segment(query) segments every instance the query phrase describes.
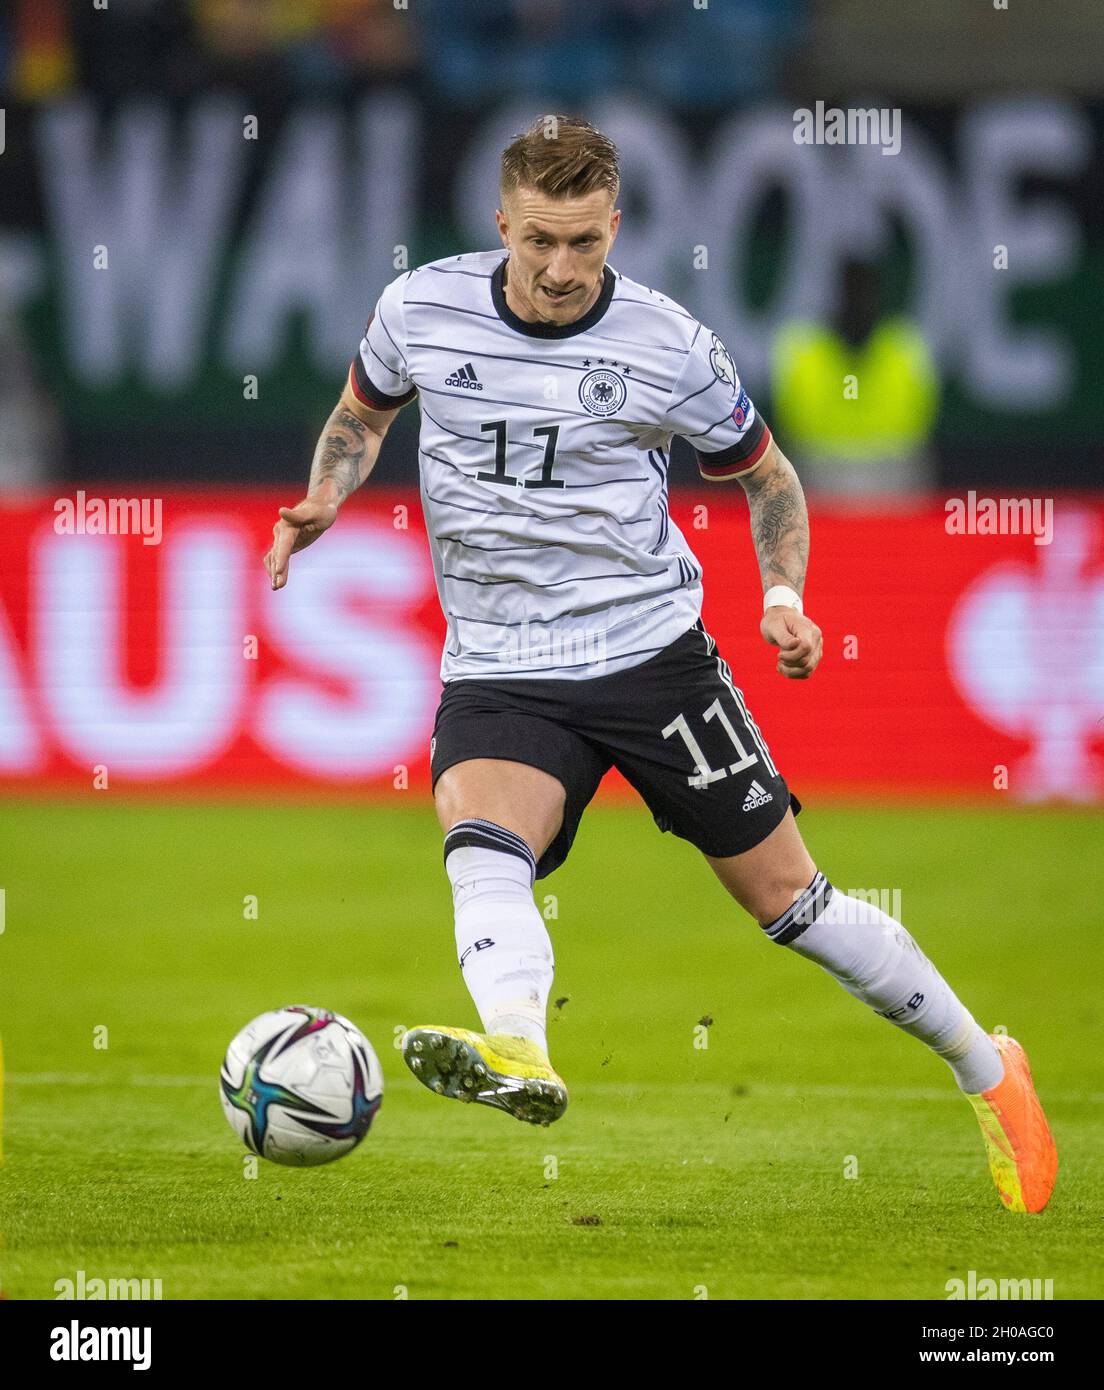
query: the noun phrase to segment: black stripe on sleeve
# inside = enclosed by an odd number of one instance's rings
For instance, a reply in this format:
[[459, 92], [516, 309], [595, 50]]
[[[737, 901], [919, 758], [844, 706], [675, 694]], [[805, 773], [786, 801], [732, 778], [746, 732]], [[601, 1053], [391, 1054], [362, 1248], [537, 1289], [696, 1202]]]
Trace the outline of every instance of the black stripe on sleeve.
[[707, 453], [695, 450], [699, 471], [703, 477], [718, 479], [736, 475], [751, 468], [760, 461], [771, 441], [771, 436], [761, 416], [756, 415], [754, 421], [741, 438], [731, 445], [717, 452]]
[[357, 399], [370, 408], [377, 410], [390, 410], [398, 408], [412, 401], [417, 394], [417, 389], [412, 384], [408, 391], [399, 395], [391, 395], [382, 391], [371, 382], [363, 363], [362, 357], [358, 351], [352, 362], [350, 381]]

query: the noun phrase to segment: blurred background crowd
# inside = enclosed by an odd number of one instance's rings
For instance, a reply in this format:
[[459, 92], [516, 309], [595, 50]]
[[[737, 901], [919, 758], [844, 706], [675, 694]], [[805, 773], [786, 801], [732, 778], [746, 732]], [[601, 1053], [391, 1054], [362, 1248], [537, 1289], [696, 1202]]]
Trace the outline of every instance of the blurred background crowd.
[[[1101, 164], [1104, 10], [1096, 0], [1067, 0], [1061, 7], [940, 0], [905, 7], [861, 0], [114, 0], [12, 0], [0, 18], [0, 85], [6, 120], [0, 186], [0, 489], [53, 480], [116, 478], [252, 481], [298, 477], [378, 289], [407, 264], [493, 245], [494, 153], [504, 137], [541, 110], [576, 110], [603, 122], [626, 147], [626, 232], [612, 260], [618, 268], [677, 297], [726, 338], [743, 376], [815, 490], [868, 493], [1009, 483], [1045, 475], [1054, 487], [1097, 486], [1104, 411], [1099, 396], [1104, 227]], [[817, 102], [900, 110], [905, 139], [896, 160], [858, 159], [870, 151], [787, 149], [794, 110]], [[411, 482], [414, 419], [404, 419], [386, 482]], [[218, 121], [235, 132], [236, 150], [217, 137]]]
[[[683, 6], [659, 0], [414, 0], [396, 5], [393, 0], [112, 0], [113, 26], [102, 24], [91, 6], [73, 6], [65, 0], [17, 0], [4, 44], [12, 90], [33, 100], [53, 99], [77, 89], [116, 95], [140, 92], [188, 94], [222, 82], [297, 96], [327, 96], [382, 79], [416, 81], [461, 104], [500, 100], [507, 93], [552, 89], [565, 100], [582, 100], [599, 87], [641, 84], [677, 104], [707, 108], [773, 91], [785, 53], [807, 19], [805, 0], [747, 0], [704, 7], [700, 21], [687, 31]], [[738, 44], [744, 59], [738, 63], [717, 62], [719, 50]]]
[[11, 0], [0, 28], [0, 77], [13, 98], [51, 101], [79, 90], [113, 96], [141, 92], [188, 94], [219, 83], [262, 87], [292, 95], [324, 96], [380, 79], [417, 81], [460, 104], [499, 100], [510, 92], [554, 91], [564, 100], [587, 100], [598, 88], [638, 86], [679, 107], [711, 109], [785, 91], [795, 64], [825, 76], [890, 83], [899, 90], [956, 95], [989, 87], [1043, 83], [1099, 95], [1101, 80], [1097, 49], [1103, 26], [1096, 0], [1065, 0], [1061, 6], [1003, 5], [1009, 22], [991, 20], [1004, 1], [929, 0], [923, 6], [887, 6], [876, 0], [113, 0], [100, 6], [64, 0]]

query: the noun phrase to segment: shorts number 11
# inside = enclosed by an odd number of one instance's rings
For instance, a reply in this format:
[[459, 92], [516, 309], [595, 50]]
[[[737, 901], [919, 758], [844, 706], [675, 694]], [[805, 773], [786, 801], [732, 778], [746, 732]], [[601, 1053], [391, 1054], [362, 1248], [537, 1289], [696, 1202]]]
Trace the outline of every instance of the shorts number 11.
[[730, 738], [740, 758], [726, 769], [715, 770], [711, 768], [704, 753], [692, 732], [685, 717], [680, 713], [662, 732], [662, 736], [666, 739], [677, 733], [681, 736], [693, 759], [696, 771], [687, 778], [690, 786], [700, 789], [731, 774], [740, 773], [758, 760], [757, 754], [746, 752], [730, 720], [724, 711], [718, 698], [702, 713], [704, 722], [709, 723], [715, 718], [719, 720]]

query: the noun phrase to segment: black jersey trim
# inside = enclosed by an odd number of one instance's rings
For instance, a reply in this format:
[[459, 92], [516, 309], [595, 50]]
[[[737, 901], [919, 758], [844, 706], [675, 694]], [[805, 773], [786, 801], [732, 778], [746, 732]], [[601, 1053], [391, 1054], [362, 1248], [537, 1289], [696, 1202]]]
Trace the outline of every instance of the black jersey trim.
[[[714, 386], [719, 384], [719, 378], [713, 377], [703, 386], [685, 396], [674, 405], [667, 408], [666, 413], [669, 416], [686, 404], [691, 400], [709, 390]], [[720, 423], [729, 416], [725, 416]], [[714, 428], [717, 426], [713, 426], [709, 428]]]
[[421, 268], [437, 273], [449, 275], [463, 275], [472, 278], [489, 279], [491, 274], [460, 269], [456, 270], [448, 270], [436, 265], [429, 265]]
[[[458, 575], [442, 570], [442, 578], [478, 585], [482, 587], [496, 587], [506, 585], [516, 585], [530, 588], [547, 589], [573, 583], [579, 584], [615, 578], [625, 578], [625, 571], [581, 576], [572, 576], [563, 580], [540, 583], [526, 579], [482, 579]], [[635, 579], [639, 578], [658, 577], [669, 573], [666, 567], [658, 571], [639, 572], [631, 576]]]
[[[490, 673], [490, 678], [497, 680], [506, 680], [538, 673], [544, 674], [550, 669], [557, 671], [573, 670], [579, 667], [588, 667], [596, 664], [591, 658], [567, 663], [559, 663], [554, 667], [520, 668], [501, 673], [497, 672]], [[613, 658], [608, 658], [606, 664], [617, 662], [636, 656], [653, 654], [666, 650], [665, 646], [655, 648], [639, 649], [621, 654]], [[472, 659], [489, 657], [501, 660], [501, 651], [470, 651], [463, 654], [467, 658]], [[445, 684], [468, 679], [488, 679], [487, 675], [481, 675], [451, 677]], [[610, 672], [606, 674], [616, 674], [619, 672]]]
[[760, 462], [772, 440], [771, 434], [761, 417], [757, 415], [752, 424], [741, 438], [731, 445], [717, 452], [707, 453], [695, 449], [700, 474], [707, 479], [722, 479], [748, 471]]
[[392, 395], [382, 391], [372, 383], [366, 371], [360, 353], [355, 356], [351, 365], [350, 383], [358, 400], [371, 409], [385, 411], [400, 408], [414, 399], [417, 394], [417, 388], [412, 385], [408, 391], [398, 395]]
[[637, 305], [674, 313], [692, 322], [696, 322], [691, 314], [678, 306], [633, 298], [623, 295], [619, 302], [629, 305]]
[[491, 295], [493, 305], [498, 316], [508, 327], [526, 336], [545, 339], [565, 339], [586, 331], [603, 319], [612, 299], [616, 282], [615, 274], [607, 264], [603, 270], [603, 285], [596, 301], [582, 318], [570, 323], [561, 325], [525, 321], [515, 314], [509, 307], [506, 301], [504, 284], [508, 256], [497, 266], [491, 278]]
[[[541, 516], [535, 512], [520, 511], [509, 514], [540, 524], [554, 523], [561, 520], [584, 516], [596, 516], [608, 520], [610, 516], [609, 510], [595, 509], [583, 509], [570, 512], [558, 512], [550, 516]], [[442, 506], [446, 506], [478, 514], [502, 517], [503, 511], [502, 507], [490, 508], [478, 508], [435, 496], [426, 489], [425, 495], [430, 501]], [[618, 519], [618, 524], [623, 526], [651, 524], [654, 519], [651, 515], [629, 520]], [[463, 472], [458, 466], [450, 463], [449, 466]], [[437, 458], [430, 453], [428, 457]]]
[[[530, 628], [535, 625], [554, 626], [561, 622], [561, 618], [533, 619], [528, 618], [514, 622], [508, 622], [480, 619], [461, 614], [451, 610], [446, 615], [449, 621], [460, 621], [499, 628], [509, 628], [525, 626]], [[649, 616], [674, 604], [676, 599], [670, 598], [647, 609], [645, 614], [639, 616]], [[630, 615], [615, 622], [605, 629], [607, 634], [632, 623], [635, 619]], [[635, 597], [616, 602], [612, 607], [621, 607], [636, 601]]]

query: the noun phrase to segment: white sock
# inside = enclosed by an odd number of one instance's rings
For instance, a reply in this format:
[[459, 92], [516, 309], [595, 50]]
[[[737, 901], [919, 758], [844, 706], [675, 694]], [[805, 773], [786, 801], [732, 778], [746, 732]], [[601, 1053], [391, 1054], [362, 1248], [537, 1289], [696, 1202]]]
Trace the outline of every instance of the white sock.
[[532, 894], [536, 861], [523, 839], [490, 821], [465, 820], [452, 827], [445, 839], [445, 862], [453, 893], [457, 950], [464, 979], [487, 1033], [502, 1033], [527, 1038], [547, 1052], [546, 1011], [554, 973], [553, 946]]
[[763, 928], [771, 939], [820, 964], [850, 993], [904, 1031], [921, 1040], [949, 1064], [961, 1089], [974, 1095], [999, 1083], [1005, 1071], [1000, 1053], [903, 926], [874, 905], [838, 891], [820, 873], [786, 914]]

